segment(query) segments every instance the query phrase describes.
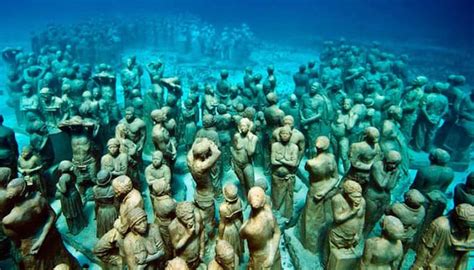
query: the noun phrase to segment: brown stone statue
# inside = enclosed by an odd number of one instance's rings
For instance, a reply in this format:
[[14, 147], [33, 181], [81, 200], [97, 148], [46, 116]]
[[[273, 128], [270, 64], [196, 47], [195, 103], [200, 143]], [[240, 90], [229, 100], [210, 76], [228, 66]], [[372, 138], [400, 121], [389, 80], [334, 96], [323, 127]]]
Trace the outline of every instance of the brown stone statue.
[[223, 193], [225, 201], [220, 205], [219, 210], [220, 221], [218, 231], [218, 240], [224, 240], [230, 244], [233, 250], [233, 252], [238, 258], [235, 265], [238, 265], [242, 258], [244, 250], [243, 246], [243, 242], [240, 238], [239, 232], [243, 222], [242, 204], [240, 199], [238, 196], [238, 188], [233, 184], [226, 184], [223, 189]]
[[413, 270], [424, 269], [467, 269], [468, 253], [474, 250], [474, 242], [472, 232], [474, 225], [474, 206], [467, 204], [460, 204], [447, 216], [442, 216], [434, 220], [423, 234], [417, 250], [416, 259], [411, 269]]
[[237, 176], [240, 182], [244, 192], [244, 194], [247, 194], [249, 189], [254, 186], [255, 175], [254, 177], [253, 159], [258, 141], [258, 137], [251, 132], [252, 122], [246, 118], [242, 118], [239, 123], [238, 128], [238, 132], [234, 135], [231, 148], [232, 160], [233, 169]]
[[3, 125], [4, 119], [3, 115], [0, 114], [0, 166], [10, 168], [12, 177], [17, 177], [17, 160], [19, 156], [18, 146], [13, 129], [10, 128]]
[[125, 235], [131, 226], [127, 215], [132, 209], [137, 208], [144, 208], [144, 204], [143, 199], [139, 191], [133, 188], [131, 179], [128, 176], [122, 175], [112, 180], [112, 187], [115, 193], [116, 198], [120, 202], [119, 213], [118, 219], [114, 223], [114, 227], [121, 235]]
[[191, 174], [196, 184], [196, 190], [194, 196], [194, 200], [196, 204], [201, 211], [203, 221], [208, 233], [213, 230], [213, 227], [215, 223], [214, 194], [214, 188], [211, 175], [213, 169], [216, 165], [221, 153], [220, 151], [214, 143], [206, 138], [197, 138], [194, 143], [191, 150], [187, 153], [187, 163]]
[[169, 230], [171, 237], [171, 242], [173, 246], [175, 256], [181, 257], [186, 262], [189, 269], [195, 269], [199, 266], [204, 255], [205, 243], [205, 235], [203, 225], [203, 221], [199, 212], [191, 202], [180, 202], [176, 208], [176, 217], [169, 226]]
[[150, 188], [155, 182], [161, 180], [165, 182], [169, 185], [171, 185], [171, 171], [169, 167], [164, 163], [163, 159], [163, 155], [161, 151], [158, 150], [152, 153], [152, 163], [146, 167], [145, 172], [145, 176], [147, 183]]
[[254, 187], [249, 190], [248, 199], [251, 209], [249, 219], [245, 221], [240, 230], [240, 235], [242, 239], [247, 240], [250, 258], [249, 259], [248, 269], [254, 270], [267, 269], [272, 269], [276, 270], [281, 269], [281, 260], [279, 250], [279, 245], [281, 234], [280, 229], [272, 212], [269, 208], [265, 207], [266, 203], [266, 198], [265, 193], [261, 187]]
[[167, 119], [165, 110], [159, 109], [161, 110], [153, 110], [151, 113], [151, 117], [153, 120], [154, 125], [152, 131], [152, 140], [156, 150], [160, 150], [162, 152], [167, 165], [172, 166], [172, 165], [176, 159], [177, 155], [177, 147], [174, 143], [174, 140], [171, 139], [170, 132], [166, 129], [165, 124]]
[[12, 239], [18, 249], [20, 262], [20, 269], [34, 269], [45, 270], [54, 268], [57, 264], [64, 263], [68, 264], [73, 269], [79, 269], [78, 262], [69, 253], [63, 245], [61, 237], [54, 224], [56, 219], [56, 214], [49, 205], [45, 198], [36, 192], [29, 192], [25, 181], [21, 177], [11, 181], [7, 186], [7, 197], [13, 203], [13, 207], [9, 213], [2, 219], [3, 226], [5, 234]]
[[280, 141], [272, 144], [271, 149], [272, 181], [272, 200], [274, 209], [278, 210], [282, 215], [288, 219], [292, 218], [293, 210], [293, 203], [294, 187], [296, 175], [295, 174], [299, 161], [298, 156], [299, 150], [297, 145], [290, 142], [290, 140], [292, 134], [289, 126], [285, 126], [280, 129]]
[[[299, 160], [301, 160], [304, 154], [305, 150], [305, 138], [302, 132], [301, 132], [295, 128], [294, 127], [294, 121], [295, 123], [293, 116], [289, 115], [288, 115], [283, 118], [282, 122], [283, 126], [287, 126], [290, 127], [291, 131], [291, 135], [290, 142], [295, 144], [298, 146], [299, 152]], [[281, 127], [279, 127], [274, 130], [272, 134], [271, 143], [272, 143], [276, 142], [281, 140], [280, 139], [279, 135]]]
[[140, 178], [139, 173], [141, 158], [139, 155], [137, 146], [132, 140], [128, 139], [129, 129], [124, 123], [118, 123], [115, 129], [115, 138], [119, 141], [120, 145], [119, 149], [120, 153], [127, 155], [128, 159], [128, 163], [126, 173], [132, 180], [135, 188], [140, 189]]
[[345, 180], [351, 180], [359, 183], [364, 191], [367, 184], [370, 180], [370, 171], [374, 162], [382, 159], [382, 153], [378, 143], [379, 137], [379, 132], [376, 128], [372, 127], [368, 127], [365, 131], [365, 135], [362, 141], [357, 143], [353, 143], [350, 147], [349, 158], [351, 165], [349, 170], [345, 177]]
[[129, 270], [138, 270], [145, 269], [156, 270], [161, 269], [164, 261], [162, 257], [165, 254], [164, 249], [164, 245], [160, 235], [158, 225], [154, 224], [148, 224], [146, 212], [141, 208], [134, 208], [127, 214], [130, 225], [130, 232], [128, 232], [123, 241], [123, 253]]
[[391, 150], [386, 155], [383, 161], [378, 161], [373, 164], [370, 174], [370, 180], [364, 193], [364, 197], [366, 201], [366, 213], [364, 231], [364, 235], [368, 235], [372, 230], [375, 225], [382, 216], [389, 205], [391, 200], [391, 192], [399, 182], [401, 172], [398, 167], [401, 162], [401, 156], [399, 152]]
[[382, 236], [368, 239], [365, 244], [364, 253], [360, 265], [361, 270], [395, 269], [399, 269], [401, 263], [403, 258], [403, 249], [401, 239], [404, 233], [404, 228], [402, 222], [397, 218], [393, 216], [385, 216], [381, 222], [382, 232]]
[[394, 204], [389, 207], [386, 212], [387, 215], [391, 215], [397, 217], [402, 223], [404, 227], [404, 234], [401, 240], [403, 245], [404, 250], [405, 254], [409, 248], [413, 248], [416, 240], [417, 240], [417, 235], [422, 224], [425, 216], [425, 209], [423, 205], [425, 201], [424, 197], [417, 189], [411, 189], [404, 194], [404, 202]]
[[328, 227], [332, 222], [331, 198], [337, 191], [337, 184], [339, 180], [337, 165], [334, 155], [328, 152], [330, 144], [329, 139], [325, 136], [319, 136], [315, 143], [317, 154], [314, 158], [307, 161], [305, 168], [309, 174], [310, 187], [307, 195], [305, 207], [301, 219], [301, 242], [305, 248], [314, 253], [321, 253]]
[[154, 182], [151, 186], [150, 193], [152, 197], [152, 202], [153, 208], [155, 215], [155, 224], [157, 224], [159, 228], [164, 245], [165, 254], [165, 258], [172, 258], [173, 254], [173, 247], [171, 243], [171, 237], [168, 229], [169, 225], [176, 216], [175, 212], [176, 208], [176, 201], [171, 197], [171, 193], [169, 183], [165, 182], [165, 181], [161, 179]]
[[235, 253], [233, 248], [231, 244], [224, 240], [218, 240], [215, 249], [215, 257], [208, 265], [207, 270], [238, 270], [238, 257]]
[[100, 238], [106, 233], [113, 228], [113, 225], [118, 216], [117, 207], [115, 200], [115, 194], [111, 184], [112, 177], [109, 171], [104, 170], [100, 170], [97, 175], [97, 185], [93, 187], [93, 192], [95, 203], [95, 217], [97, 225], [97, 232], [96, 234], [97, 238]]
[[0, 250], [3, 253], [0, 258], [4, 259], [10, 257], [11, 257], [11, 242], [9, 238], [5, 235], [3, 227], [2, 222], [3, 217], [9, 213], [13, 207], [13, 202], [7, 198], [7, 192], [7, 188], [6, 190], [7, 185], [10, 180], [11, 176], [11, 169], [7, 167], [0, 167]]
[[135, 115], [135, 109], [132, 107], [127, 107], [125, 111], [125, 117], [118, 123], [126, 125], [128, 129], [127, 135], [126, 133], [126, 138], [132, 141], [137, 147], [136, 151], [136, 155], [139, 161], [141, 161], [141, 157], [146, 139], [146, 125], [144, 121]]
[[342, 186], [342, 193], [338, 194], [333, 197], [331, 202], [333, 211], [334, 223], [329, 232], [329, 259], [327, 269], [350, 269], [350, 267], [355, 267], [357, 261], [357, 257], [354, 253], [354, 248], [358, 245], [362, 238], [362, 232], [364, 224], [365, 212], [365, 201], [362, 195], [362, 188], [357, 182], [350, 180], [346, 180]]
[[468, 203], [472, 205], [474, 205], [474, 172], [472, 172], [467, 176], [465, 184], [461, 183], [456, 186], [454, 192], [454, 205], [458, 205], [462, 203]]
[[101, 170], [105, 170], [109, 171], [113, 178], [123, 175], [127, 175], [128, 163], [128, 155], [124, 153], [120, 153], [120, 140], [113, 138], [107, 142], [108, 153], [104, 155], [101, 159]]
[[179, 257], [175, 257], [174, 259], [168, 261], [166, 265], [165, 270], [189, 270], [189, 268], [187, 265], [186, 261]]
[[43, 180], [42, 176], [43, 168], [43, 164], [40, 157], [33, 151], [32, 147], [28, 145], [23, 147], [21, 154], [18, 160], [18, 169], [19, 173], [21, 173], [29, 188], [40, 192], [45, 197], [47, 193], [46, 190], [46, 186]]
[[83, 228], [87, 226], [87, 219], [84, 214], [83, 209], [83, 205], [81, 197], [78, 190], [76, 186], [76, 177], [74, 173], [74, 166], [72, 162], [67, 160], [64, 160], [59, 164], [58, 169], [61, 175], [56, 186], [57, 190], [57, 194], [60, 199], [62, 212], [65, 216], [68, 229], [71, 234], [75, 235], [81, 232]]

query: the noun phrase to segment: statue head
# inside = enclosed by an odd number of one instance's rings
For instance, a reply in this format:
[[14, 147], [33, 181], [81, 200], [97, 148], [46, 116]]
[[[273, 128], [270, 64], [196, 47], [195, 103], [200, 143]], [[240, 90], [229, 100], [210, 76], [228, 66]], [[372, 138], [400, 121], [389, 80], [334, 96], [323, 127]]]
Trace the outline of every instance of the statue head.
[[431, 164], [436, 165], [445, 166], [450, 160], [450, 154], [446, 151], [442, 149], [438, 148], [431, 150], [429, 154], [429, 157]]
[[173, 259], [168, 261], [166, 264], [165, 270], [189, 270], [189, 269], [185, 260], [184, 260], [180, 257], [176, 257]]
[[402, 160], [401, 154], [397, 151], [393, 150], [391, 150], [385, 155], [384, 160], [385, 171], [393, 171], [397, 169]]
[[269, 65], [267, 68], [267, 71], [268, 75], [273, 75], [275, 70], [274, 66], [273, 65]]
[[72, 172], [74, 168], [74, 164], [70, 161], [68, 160], [64, 160], [60, 162], [58, 166], [58, 171], [62, 173], [65, 173]]
[[389, 119], [392, 119], [396, 121], [401, 121], [403, 117], [403, 109], [399, 106], [395, 105], [391, 105], [388, 109], [387, 111], [387, 115]]
[[166, 180], [160, 179], [153, 183], [151, 187], [152, 193], [156, 195], [157, 196], [169, 195], [169, 194], [171, 190], [170, 184], [165, 181]]
[[202, 119], [203, 125], [204, 128], [209, 128], [213, 127], [215, 123], [214, 120], [214, 116], [211, 114], [207, 114], [203, 116], [203, 121]]
[[227, 106], [224, 104], [220, 103], [219, 105], [218, 103], [217, 109], [217, 113], [222, 115], [227, 113]]
[[456, 206], [454, 215], [456, 220], [456, 225], [460, 230], [464, 232], [468, 232], [474, 228], [474, 206], [470, 204], [466, 203], [463, 203]]
[[238, 189], [236, 185], [231, 183], [227, 183], [223, 188], [223, 195], [226, 201], [232, 203], [237, 201], [238, 199]]
[[331, 67], [334, 68], [338, 66], [339, 62], [338, 58], [332, 58], [330, 64]]
[[304, 65], [300, 65], [299, 68], [299, 73], [305, 73], [306, 71], [306, 65], [302, 64]]
[[6, 196], [8, 199], [15, 200], [15, 201], [25, 196], [27, 192], [27, 185], [26, 181], [22, 178], [16, 178], [12, 180], [7, 184]]
[[378, 143], [380, 135], [378, 129], [374, 127], [367, 127], [365, 130], [364, 135], [364, 139], [367, 143], [371, 144]]
[[142, 235], [146, 233], [148, 229], [148, 225], [146, 212], [141, 208], [139, 207], [135, 207], [127, 214], [129, 223], [131, 230], [138, 234]]
[[315, 142], [315, 147], [317, 151], [317, 153], [321, 153], [325, 152], [329, 149], [330, 143], [329, 138], [326, 136], [318, 136]]
[[194, 157], [199, 159], [204, 160], [211, 154], [211, 151], [210, 146], [212, 142], [205, 138], [198, 142], [195, 142], [192, 147], [192, 152]]
[[298, 99], [296, 95], [295, 94], [291, 94], [289, 99], [291, 104], [293, 104], [293, 105], [297, 103]]
[[221, 79], [226, 80], [228, 78], [229, 74], [229, 72], [225, 69], [224, 69], [220, 71], [220, 75]]
[[266, 97], [267, 102], [271, 105], [277, 104], [278, 100], [276, 93], [272, 92], [271, 92], [267, 94]]
[[23, 95], [26, 95], [27, 96], [31, 94], [33, 89], [31, 84], [26, 83], [26, 85], [25, 83], [22, 87], [22, 91]]
[[253, 71], [251, 67], [247, 66], [245, 69], [245, 73], [249, 75], [252, 75], [253, 73]]
[[268, 188], [268, 184], [266, 179], [264, 177], [260, 177], [255, 180], [254, 186], [257, 186], [261, 188], [266, 192]]
[[119, 154], [120, 142], [118, 139], [114, 138], [110, 139], [109, 139], [107, 143], [107, 148], [110, 155], [115, 156]]
[[244, 117], [240, 119], [238, 128], [239, 132], [243, 135], [246, 135], [249, 131], [252, 125], [252, 123], [249, 119]]
[[351, 203], [352, 205], [357, 206], [362, 202], [363, 198], [362, 193], [362, 189], [359, 183], [356, 182], [351, 180], [347, 180], [343, 183], [343, 187], [342, 185], [344, 195]]
[[402, 223], [397, 217], [389, 215], [383, 217], [383, 219], [381, 223], [382, 233], [385, 237], [391, 240], [400, 240], [403, 238], [405, 234], [404, 227]]
[[352, 99], [348, 98], [345, 98], [343, 101], [342, 107], [344, 111], [348, 112], [349, 111], [350, 111], [353, 105], [353, 103]]
[[33, 154], [33, 149], [30, 145], [26, 145], [22, 148], [21, 157], [24, 159], [29, 159]]
[[127, 107], [125, 110], [125, 118], [127, 121], [128, 122], [132, 122], [135, 118], [135, 109], [132, 107]]
[[162, 164], [163, 158], [163, 153], [161, 151], [157, 150], [152, 154], [152, 163], [155, 168], [159, 168]]
[[308, 62], [308, 68], [311, 69], [315, 67], [316, 61], [312, 60]]
[[124, 175], [122, 175], [117, 177], [112, 180], [112, 187], [114, 191], [117, 198], [121, 199], [126, 195], [133, 190], [133, 185], [131, 180], [128, 176]]
[[283, 143], [288, 143], [290, 140], [292, 133], [292, 131], [290, 127], [286, 125], [282, 127], [281, 127], [279, 131], [280, 142], [281, 141]]
[[111, 173], [107, 170], [100, 170], [97, 174], [97, 185], [100, 186], [106, 186], [111, 182], [112, 178], [112, 177]]
[[284, 117], [282, 121], [283, 125], [289, 126], [292, 130], [294, 126], [294, 120], [293, 116], [289, 115], [288, 115], [284, 116]]
[[416, 189], [409, 189], [404, 195], [404, 200], [406, 205], [412, 208], [417, 209], [422, 206], [423, 206], [425, 202], [425, 198], [421, 192], [420, 192]]
[[257, 186], [255, 186], [251, 188], [248, 193], [248, 201], [252, 208], [253, 209], [259, 209], [263, 207], [264, 207], [266, 200], [266, 196], [264, 191], [261, 187]]
[[309, 95], [314, 95], [321, 92], [322, 88], [322, 85], [318, 82], [313, 82], [311, 85], [309, 93], [311, 94]]
[[464, 76], [460, 75], [449, 75], [448, 78], [448, 83], [449, 83], [453, 86], [460, 86], [464, 85], [466, 80]]
[[235, 260], [236, 254], [235, 256], [234, 250], [231, 244], [230, 244], [225, 240], [218, 240], [216, 244], [215, 251], [216, 254], [215, 257], [216, 262], [224, 269], [227, 270], [234, 270], [235, 268]]
[[162, 123], [166, 121], [167, 120], [166, 113], [161, 109], [154, 109], [150, 114], [151, 117], [155, 123]]
[[195, 222], [195, 216], [194, 212], [195, 208], [194, 204], [191, 202], [185, 201], [177, 204], [176, 209], [176, 218], [182, 223], [189, 229], [190, 229], [194, 228]]

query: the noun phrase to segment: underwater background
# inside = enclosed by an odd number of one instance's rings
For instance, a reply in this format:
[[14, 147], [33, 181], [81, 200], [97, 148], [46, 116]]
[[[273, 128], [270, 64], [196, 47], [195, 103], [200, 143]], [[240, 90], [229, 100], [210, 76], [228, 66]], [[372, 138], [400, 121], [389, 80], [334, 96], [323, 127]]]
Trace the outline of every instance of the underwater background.
[[[31, 38], [34, 33], [44, 30], [48, 24], [68, 25], [96, 18], [119, 18], [123, 20], [145, 17], [174, 16], [190, 14], [211, 25], [220, 31], [246, 24], [254, 34], [256, 42], [252, 47], [250, 58], [237, 63], [209, 59], [209, 76], [195, 74], [186, 64], [195, 60], [180, 60], [179, 50], [156, 48], [151, 44], [145, 42], [124, 47], [118, 58], [123, 59], [132, 54], [136, 54], [139, 62], [146, 63], [157, 58], [164, 59], [167, 64], [165, 74], [187, 74], [188, 81], [217, 80], [219, 70], [224, 67], [230, 70], [232, 82], [241, 80], [245, 65], [253, 66], [256, 72], [263, 73], [267, 64], [274, 64], [279, 82], [277, 92], [286, 95], [294, 89], [292, 75], [300, 65], [319, 58], [325, 40], [339, 40], [343, 38], [352, 44], [370, 44], [377, 40], [388, 51], [409, 56], [409, 67], [412, 75], [425, 75], [431, 80], [445, 80], [449, 74], [463, 74], [466, 78], [466, 89], [473, 88], [474, 68], [474, 0], [337, 0], [333, 1], [305, 0], [286, 1], [280, 0], [201, 1], [197, 0], [137, 0], [133, 1], [117, 0], [16, 0], [2, 0], [0, 4], [0, 48], [21, 46], [27, 51], [31, 51]], [[0, 90], [4, 91], [0, 98], [0, 112], [4, 114], [6, 126], [15, 127], [16, 123], [13, 110], [6, 105], [6, 66], [2, 63], [0, 67]], [[464, 181], [466, 173], [457, 173], [450, 190], [458, 183]], [[28, 136], [17, 133], [20, 146], [28, 144]], [[121, 64], [119, 60], [115, 65], [117, 70]]]

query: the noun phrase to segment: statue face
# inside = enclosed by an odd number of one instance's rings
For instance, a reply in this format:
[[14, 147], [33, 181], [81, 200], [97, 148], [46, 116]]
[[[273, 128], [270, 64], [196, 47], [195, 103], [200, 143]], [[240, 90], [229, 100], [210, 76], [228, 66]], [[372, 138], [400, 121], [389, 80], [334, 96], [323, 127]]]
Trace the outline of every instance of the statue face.
[[134, 112], [130, 110], [127, 110], [125, 113], [125, 119], [128, 121], [133, 121], [134, 119]]
[[343, 102], [343, 106], [342, 106], [345, 111], [349, 111], [352, 107], [352, 104], [350, 100], [346, 99]]
[[249, 196], [249, 202], [252, 208], [257, 209], [263, 207], [266, 197], [265, 199], [265, 195], [266, 194], [258, 192], [260, 193], [253, 193], [252, 196]]
[[249, 125], [246, 123], [241, 123], [239, 127], [241, 135], [242, 134], [247, 134], [249, 130]]
[[363, 198], [361, 193], [357, 192], [353, 192], [348, 194], [347, 193], [348, 197], [349, 198], [353, 205], [357, 207], [361, 203], [362, 199]]
[[161, 157], [163, 156], [154, 155], [152, 161], [153, 166], [156, 168], [156, 167], [160, 167], [162, 163], [163, 158]]
[[144, 218], [142, 219], [136, 223], [135, 223], [134, 227], [133, 227], [136, 232], [140, 234], [145, 234], [147, 232], [148, 226], [147, 220], [148, 219]]
[[119, 151], [119, 147], [116, 145], [110, 145], [109, 147], [108, 145], [108, 150], [111, 155], [117, 155]]
[[290, 133], [286, 131], [282, 131], [281, 133], [280, 131], [280, 139], [281, 141], [286, 143], [287, 142], [289, 141], [291, 137], [291, 133]]

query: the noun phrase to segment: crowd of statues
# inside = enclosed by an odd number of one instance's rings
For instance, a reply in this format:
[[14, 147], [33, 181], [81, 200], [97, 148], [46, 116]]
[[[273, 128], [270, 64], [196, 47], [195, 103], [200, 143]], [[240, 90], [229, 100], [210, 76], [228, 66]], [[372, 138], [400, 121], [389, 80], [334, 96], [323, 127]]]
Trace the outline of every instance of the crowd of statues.
[[[229, 81], [229, 71], [223, 69], [215, 86], [206, 82], [185, 86], [179, 77], [164, 77], [164, 64], [158, 61], [142, 66], [135, 57], [129, 57], [117, 76], [111, 65], [84, 66], [75, 43], [63, 50], [53, 49], [52, 40], [45, 38], [33, 44], [41, 47], [33, 55], [8, 47], [2, 55], [9, 68], [8, 81], [10, 104], [15, 110], [19, 126], [30, 135], [30, 143], [19, 151], [13, 129], [4, 126], [0, 116], [0, 212], [2, 245], [12, 245], [11, 254], [20, 269], [52, 269], [56, 266], [78, 269], [79, 264], [65, 249], [55, 225], [57, 217], [47, 199], [59, 198], [70, 235], [78, 235], [87, 226], [95, 226], [97, 238], [93, 252], [105, 269], [233, 269], [245, 266], [249, 269], [281, 269], [280, 242], [286, 230], [294, 228], [304, 248], [318, 257], [325, 269], [399, 269], [409, 249], [416, 251], [416, 259], [410, 269], [466, 269], [468, 253], [474, 249], [474, 173], [455, 188], [454, 199], [447, 192], [455, 176], [449, 161], [467, 161], [473, 140], [474, 92], [464, 89], [465, 77], [453, 74], [444, 82], [433, 82], [423, 76], [410, 76], [406, 57], [387, 53], [377, 46], [361, 47], [339, 42], [325, 42], [318, 66], [315, 60], [301, 66], [293, 76], [295, 88], [291, 94], [280, 91], [274, 65], [267, 67], [267, 75], [255, 74], [250, 66], [246, 68], [241, 82]], [[189, 171], [195, 185], [192, 201], [176, 201], [176, 171]], [[431, 164], [419, 169], [413, 182], [409, 175], [410, 163], [409, 146], [415, 151], [428, 151]], [[69, 141], [59, 141], [70, 146], [70, 157], [55, 164], [57, 147], [52, 135], [65, 134]], [[296, 210], [295, 188], [299, 180], [309, 187], [302, 212]], [[94, 222], [84, 213], [84, 204], [94, 202]], [[153, 219], [145, 211], [145, 195], [152, 201]], [[144, 90], [140, 80], [147, 72], [152, 86]], [[405, 199], [401, 202], [391, 194], [396, 189], [402, 190]], [[119, 83], [123, 92], [123, 108], [116, 95]], [[54, 35], [64, 32], [52, 27], [47, 33]], [[235, 182], [225, 178], [235, 173]], [[452, 198], [455, 207], [446, 210]], [[362, 255], [355, 251], [364, 244]]]

